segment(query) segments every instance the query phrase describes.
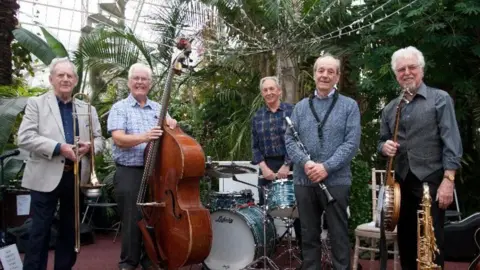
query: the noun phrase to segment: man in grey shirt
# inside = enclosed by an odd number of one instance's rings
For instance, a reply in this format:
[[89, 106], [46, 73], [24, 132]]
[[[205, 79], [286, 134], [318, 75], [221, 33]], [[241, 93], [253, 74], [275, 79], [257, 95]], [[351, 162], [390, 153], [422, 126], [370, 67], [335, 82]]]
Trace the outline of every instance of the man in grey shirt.
[[[287, 129], [285, 137], [287, 152], [293, 164], [293, 175], [295, 187], [295, 194], [301, 225], [302, 238], [303, 270], [321, 269], [321, 216], [324, 210], [331, 242], [332, 260], [334, 270], [345, 270], [350, 269], [350, 256], [351, 252], [348, 234], [348, 215], [347, 211], [352, 177], [350, 164], [358, 149], [361, 135], [360, 118], [359, 108], [355, 100], [340, 94], [333, 86], [338, 82], [340, 75], [340, 61], [330, 55], [324, 55], [316, 60], [314, 67], [314, 75], [316, 86], [315, 93], [297, 103], [294, 108], [291, 118], [300, 140], [307, 150], [311, 157], [304, 153], [296, 142], [291, 129]], [[336, 201], [327, 205], [327, 200], [319, 185], [320, 181], [325, 184]]]
[[424, 69], [425, 63], [423, 54], [416, 48], [411, 46], [397, 50], [392, 56], [391, 65], [400, 86], [405, 92], [404, 96], [409, 102], [402, 107], [400, 117], [397, 142], [392, 141], [395, 122], [396, 108], [400, 100], [401, 96], [393, 100], [383, 109], [378, 150], [384, 156], [396, 156], [395, 177], [400, 184], [401, 192], [401, 200], [400, 213], [397, 229], [400, 258], [402, 269], [417, 269], [417, 211], [420, 207], [423, 189], [423, 183], [427, 181], [432, 199], [431, 212], [437, 245], [440, 252], [436, 257], [435, 262], [443, 268], [444, 262], [443, 250], [445, 209], [452, 203], [455, 177], [455, 171], [460, 168], [460, 162], [463, 150], [452, 99], [447, 92], [427, 86], [423, 83]]

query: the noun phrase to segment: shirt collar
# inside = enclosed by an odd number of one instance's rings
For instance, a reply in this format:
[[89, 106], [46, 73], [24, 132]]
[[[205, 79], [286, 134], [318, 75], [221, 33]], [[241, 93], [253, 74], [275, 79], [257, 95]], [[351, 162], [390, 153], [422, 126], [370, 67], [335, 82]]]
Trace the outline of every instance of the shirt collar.
[[418, 90], [417, 89], [417, 94], [418, 94], [424, 97], [425, 98], [427, 98], [427, 89], [425, 83], [422, 82]]
[[334, 88], [332, 88], [332, 89], [327, 96], [328, 97], [322, 97], [318, 95], [318, 92], [316, 88], [314, 92], [315, 97], [319, 98], [320, 99], [324, 99], [332, 97], [335, 93], [336, 89]]
[[72, 100], [68, 101], [70, 102], [65, 103], [57, 96], [55, 95], [58, 105], [68, 105], [72, 104]]
[[[282, 102], [281, 102], [277, 111], [281, 110], [280, 111], [286, 110], [286, 104]], [[266, 111], [271, 112], [270, 108], [266, 105], [264, 107], [264, 111]]]
[[[140, 105], [136, 99], [135, 99], [131, 93], [130, 93], [127, 98], [127, 102], [130, 106], [134, 107], [136, 106], [140, 106]], [[147, 99], [144, 107], [146, 107], [153, 108], [153, 104], [151, 100], [147, 97]]]

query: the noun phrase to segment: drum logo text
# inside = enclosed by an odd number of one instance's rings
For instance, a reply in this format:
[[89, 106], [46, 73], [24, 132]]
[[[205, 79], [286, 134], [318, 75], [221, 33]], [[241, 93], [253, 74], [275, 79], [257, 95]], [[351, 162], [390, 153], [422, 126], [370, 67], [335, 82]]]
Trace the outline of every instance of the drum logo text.
[[233, 223], [233, 219], [228, 217], [220, 216], [214, 221], [222, 223]]

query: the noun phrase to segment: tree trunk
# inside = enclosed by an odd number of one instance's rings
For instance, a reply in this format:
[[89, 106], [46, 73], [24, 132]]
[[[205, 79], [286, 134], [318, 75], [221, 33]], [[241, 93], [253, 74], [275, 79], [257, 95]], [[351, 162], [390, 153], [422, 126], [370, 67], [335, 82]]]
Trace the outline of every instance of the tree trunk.
[[13, 74], [12, 65], [12, 54], [11, 43], [14, 39], [12, 32], [15, 28], [18, 22], [16, 17], [16, 13], [19, 8], [19, 6], [15, 0], [1, 0], [0, 3], [0, 85], [12, 85], [12, 72]]
[[298, 78], [298, 67], [295, 60], [295, 54], [290, 54], [290, 56], [286, 50], [279, 50], [276, 52], [277, 62], [277, 68], [276, 72], [280, 82], [284, 99], [283, 100], [287, 103], [294, 104], [297, 100]]

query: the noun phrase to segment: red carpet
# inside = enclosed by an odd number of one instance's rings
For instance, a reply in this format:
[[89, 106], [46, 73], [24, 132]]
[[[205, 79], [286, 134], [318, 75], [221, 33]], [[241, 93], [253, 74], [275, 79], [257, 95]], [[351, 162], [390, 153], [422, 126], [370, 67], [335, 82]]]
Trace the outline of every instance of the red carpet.
[[[113, 244], [114, 233], [109, 235], [97, 234], [96, 239], [96, 243], [94, 244], [82, 246], [75, 266], [73, 270], [118, 270], [117, 264], [120, 252], [121, 241], [120, 237], [117, 237], [116, 242]], [[468, 267], [468, 263], [447, 262], [445, 266], [445, 270], [466, 270]], [[379, 261], [375, 261], [371, 264], [372, 268], [370, 268], [370, 261], [366, 260], [359, 260], [364, 270], [368, 269], [379, 270]], [[280, 259], [274, 260], [281, 270], [289, 267], [288, 259], [288, 255], [286, 255]], [[53, 270], [54, 251], [53, 250], [49, 252], [48, 270]], [[201, 269], [201, 266], [190, 266], [182, 268], [182, 270], [196, 269], [195, 270]], [[389, 260], [388, 270], [393, 269], [393, 260]], [[400, 270], [400, 265], [396, 268]], [[282, 252], [279, 251], [277, 255]], [[140, 267], [136, 269], [141, 269]]]

